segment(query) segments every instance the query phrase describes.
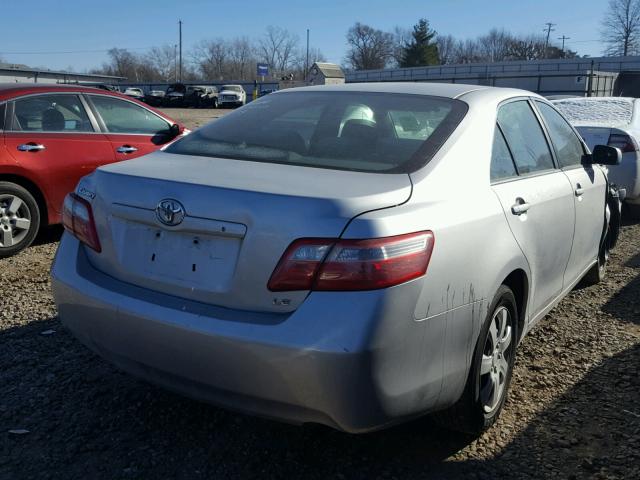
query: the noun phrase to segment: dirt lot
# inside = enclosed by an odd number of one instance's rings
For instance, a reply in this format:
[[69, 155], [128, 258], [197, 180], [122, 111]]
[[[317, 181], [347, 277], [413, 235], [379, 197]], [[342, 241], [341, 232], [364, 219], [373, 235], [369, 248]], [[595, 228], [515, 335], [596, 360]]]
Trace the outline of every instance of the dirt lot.
[[234, 110], [230, 109], [218, 109], [204, 108], [200, 109], [190, 108], [160, 108], [161, 111], [173, 119], [184, 124], [191, 129], [197, 128], [207, 123], [214, 118], [218, 118]]
[[[0, 260], [0, 283], [2, 290], [0, 320], [0, 478], [104, 479], [293, 478], [463, 478], [480, 479], [509, 478], [640, 479], [640, 223], [625, 225], [619, 244], [611, 259], [607, 280], [598, 286], [573, 291], [521, 344], [509, 400], [498, 424], [478, 439], [452, 434], [433, 425], [427, 418], [374, 434], [352, 436], [315, 426], [297, 427], [241, 415], [186, 399], [136, 380], [116, 370], [81, 346], [57, 320], [49, 283], [49, 269], [61, 229], [52, 229], [36, 245], [14, 258]], [[182, 114], [203, 120], [200, 111], [169, 111], [178, 120]]]

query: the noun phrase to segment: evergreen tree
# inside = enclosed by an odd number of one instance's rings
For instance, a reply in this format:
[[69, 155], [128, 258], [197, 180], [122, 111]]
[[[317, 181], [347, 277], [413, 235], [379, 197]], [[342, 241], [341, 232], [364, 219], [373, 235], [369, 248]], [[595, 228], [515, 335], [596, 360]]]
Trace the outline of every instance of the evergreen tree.
[[438, 49], [434, 39], [436, 32], [430, 29], [427, 19], [421, 19], [413, 28], [412, 37], [412, 41], [405, 45], [403, 54], [400, 63], [400, 67], [413, 67], [439, 64], [439, 60]]

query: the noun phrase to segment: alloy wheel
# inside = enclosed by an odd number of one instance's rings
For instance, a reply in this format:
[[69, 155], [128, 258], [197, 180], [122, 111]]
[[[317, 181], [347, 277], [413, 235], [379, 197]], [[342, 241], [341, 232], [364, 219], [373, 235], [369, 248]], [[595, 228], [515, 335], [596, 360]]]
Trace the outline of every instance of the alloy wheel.
[[490, 413], [499, 407], [508, 379], [512, 353], [513, 333], [513, 320], [510, 310], [502, 304], [496, 310], [493, 315], [485, 343], [480, 368], [480, 398], [485, 413]]
[[23, 241], [28, 234], [31, 227], [32, 216], [29, 208], [26, 203], [20, 197], [10, 194], [2, 194], [0, 197], [0, 248], [7, 248], [15, 245]]

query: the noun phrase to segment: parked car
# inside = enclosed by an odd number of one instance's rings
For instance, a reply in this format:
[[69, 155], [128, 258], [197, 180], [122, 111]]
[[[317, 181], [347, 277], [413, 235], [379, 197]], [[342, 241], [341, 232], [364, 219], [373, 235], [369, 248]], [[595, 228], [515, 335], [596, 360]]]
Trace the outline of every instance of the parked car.
[[41, 225], [60, 223], [63, 199], [68, 192], [72, 191], [81, 177], [90, 173], [98, 166], [133, 158], [156, 150], [182, 133], [184, 128], [163, 114], [122, 95], [90, 87], [28, 84], [0, 84], [0, 134], [2, 141], [0, 152], [0, 258], [13, 255], [31, 244]]
[[187, 88], [184, 84], [180, 83], [175, 83], [168, 86], [165, 95], [163, 99], [163, 106], [168, 107], [180, 107], [184, 106], [184, 99], [186, 92]]
[[154, 106], [161, 106], [163, 102], [165, 95], [165, 91], [159, 90], [152, 90], [147, 94], [145, 96], [145, 103]]
[[216, 87], [210, 86], [187, 86], [184, 102], [185, 106], [196, 107], [194, 108], [208, 107], [217, 108], [218, 104], [218, 91]]
[[268, 95], [141, 159], [103, 167], [83, 179], [64, 203], [66, 229], [52, 269], [53, 289], [61, 321], [87, 346], [130, 373], [184, 394], [238, 410], [299, 423], [316, 422], [350, 432], [370, 431], [432, 411], [450, 427], [477, 433], [493, 423], [503, 406], [512, 374], [517, 346], [525, 334], [581, 280], [596, 282], [604, 276], [610, 242], [619, 226], [608, 220], [619, 205], [599, 164], [617, 164], [621, 152], [609, 146], [597, 146], [590, 154], [577, 133], [546, 99], [526, 91], [454, 84], [406, 83], [371, 83], [289, 89]]
[[220, 89], [218, 100], [218, 105], [222, 108], [237, 107], [245, 105], [246, 101], [246, 93], [241, 85], [223, 85]]
[[596, 144], [607, 144], [621, 149], [623, 153], [621, 165], [609, 167], [609, 177], [611, 181], [626, 190], [625, 202], [632, 217], [640, 218], [640, 101], [634, 98], [616, 97], [582, 97], [553, 101], [554, 105], [564, 114], [580, 133], [589, 147], [593, 148]]
[[144, 101], [145, 97], [144, 91], [140, 88], [130, 87], [125, 89], [124, 94], [125, 95], [131, 98], [133, 98], [139, 101]]
[[78, 85], [93, 87], [114, 92], [120, 92], [119, 87], [115, 85], [107, 84], [86, 83], [82, 83]]

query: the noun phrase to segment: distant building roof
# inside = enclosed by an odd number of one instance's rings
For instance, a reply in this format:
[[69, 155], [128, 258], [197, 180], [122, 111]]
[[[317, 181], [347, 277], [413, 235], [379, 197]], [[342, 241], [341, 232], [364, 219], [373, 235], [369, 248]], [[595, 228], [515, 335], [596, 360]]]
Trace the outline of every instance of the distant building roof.
[[344, 79], [345, 77], [344, 73], [339, 65], [333, 64], [331, 63], [315, 62], [311, 69], [316, 68], [323, 74], [325, 78], [339, 78]]
[[24, 73], [39, 74], [45, 74], [61, 76], [70, 76], [88, 78], [102, 79], [125, 80], [126, 77], [113, 76], [109, 75], [84, 73], [52, 70], [44, 68], [32, 68], [22, 64], [18, 64], [0, 63], [0, 72]]

